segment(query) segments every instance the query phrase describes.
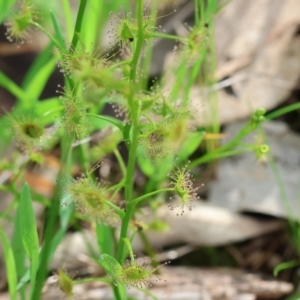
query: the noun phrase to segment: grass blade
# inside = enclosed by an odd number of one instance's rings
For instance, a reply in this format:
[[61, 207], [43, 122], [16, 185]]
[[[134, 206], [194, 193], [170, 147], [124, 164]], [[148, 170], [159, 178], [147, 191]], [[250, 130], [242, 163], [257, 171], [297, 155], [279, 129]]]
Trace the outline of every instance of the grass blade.
[[26, 101], [26, 95], [23, 90], [8, 77], [2, 72], [0, 70], [0, 86], [1, 86], [11, 93], [13, 95], [19, 100], [23, 103], [27, 102]]
[[35, 284], [35, 280], [36, 274], [38, 268], [39, 254], [39, 244], [37, 230], [36, 221], [33, 208], [32, 203], [29, 186], [25, 183], [22, 188], [18, 214], [19, 220], [18, 219], [20, 228], [19, 229], [22, 236], [22, 239], [25, 250], [29, 258], [31, 263], [30, 268], [30, 277], [31, 287], [33, 288]]
[[6, 267], [7, 276], [9, 288], [10, 298], [12, 300], [17, 300], [17, 291], [16, 287], [17, 283], [17, 276], [15, 262], [13, 251], [11, 246], [7, 237], [2, 229], [0, 229], [0, 237], [2, 244], [4, 252], [4, 255]]
[[54, 30], [55, 31], [54, 36], [59, 43], [60, 45], [60, 50], [64, 52], [68, 51], [67, 50], [66, 45], [64, 39], [64, 38], [61, 27], [52, 11], [50, 14], [51, 15], [51, 19], [53, 24]]
[[[18, 210], [17, 209], [17, 214], [14, 221], [14, 230], [12, 238], [12, 243], [11, 241], [12, 247], [13, 253], [14, 253], [17, 276], [18, 280], [20, 280], [26, 271], [25, 262], [26, 254], [24, 246], [23, 247], [22, 236], [20, 231], [19, 218], [20, 220], [19, 215], [20, 211]], [[21, 299], [26, 299], [25, 294], [25, 286], [23, 286], [21, 290], [20, 288]], [[18, 287], [17, 285], [17, 289], [18, 291]]]

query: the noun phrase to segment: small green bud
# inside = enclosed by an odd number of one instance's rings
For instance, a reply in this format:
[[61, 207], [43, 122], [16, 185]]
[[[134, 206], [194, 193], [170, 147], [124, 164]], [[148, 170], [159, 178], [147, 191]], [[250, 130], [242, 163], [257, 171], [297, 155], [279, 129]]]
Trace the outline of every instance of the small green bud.
[[267, 111], [263, 108], [260, 108], [255, 111], [255, 112], [252, 116], [252, 125], [255, 126], [259, 125], [261, 123], [265, 120], [265, 116], [264, 116], [266, 112]]
[[263, 144], [259, 146], [259, 152], [263, 154], [265, 154], [269, 152], [269, 146], [267, 144]]
[[258, 108], [255, 113], [257, 116], [264, 116], [266, 113], [266, 109], [264, 108]]

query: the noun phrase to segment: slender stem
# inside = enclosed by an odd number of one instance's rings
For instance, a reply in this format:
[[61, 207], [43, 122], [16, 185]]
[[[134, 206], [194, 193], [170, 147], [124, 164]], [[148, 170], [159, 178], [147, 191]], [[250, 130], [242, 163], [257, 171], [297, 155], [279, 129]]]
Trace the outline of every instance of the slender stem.
[[[195, 160], [189, 165], [191, 168], [195, 166], [211, 160], [218, 157], [222, 157], [222, 153], [223, 153], [229, 150], [238, 145], [241, 139], [257, 128], [252, 126], [251, 122], [250, 122], [245, 125], [234, 139], [228, 143], [217, 149], [211, 152], [210, 152], [203, 156]], [[229, 155], [224, 155], [227, 156], [231, 156]]]
[[111, 282], [111, 280], [109, 278], [105, 277], [94, 277], [90, 278], [87, 278], [75, 280], [73, 281], [73, 285], [81, 284], [83, 283], [98, 282], [96, 281], [100, 282], [104, 282], [110, 284]]
[[43, 32], [43, 33], [47, 35], [50, 40], [54, 43], [56, 47], [62, 51], [64, 51], [64, 49], [62, 49], [60, 43], [45, 29], [38, 23], [33, 21], [31, 21], [32, 26], [33, 25]]
[[124, 126], [122, 122], [115, 118], [108, 116], [101, 115], [97, 115], [92, 113], [88, 113], [85, 115], [90, 116], [101, 119], [102, 120], [110, 123], [118, 128], [122, 131]]
[[116, 213], [121, 217], [119, 218], [123, 218], [125, 214], [124, 215], [124, 211], [114, 204], [112, 202], [108, 201], [106, 203], [116, 211]]
[[200, 14], [199, 1], [197, 0], [195, 0], [195, 6], [194, 4], [195, 8], [195, 25], [197, 26], [199, 24], [200, 18]]
[[133, 187], [135, 166], [136, 152], [137, 147], [138, 143], [139, 115], [139, 109], [138, 104], [134, 100], [134, 96], [136, 89], [136, 83], [137, 67], [142, 48], [144, 38], [143, 29], [143, 0], [138, 0], [137, 8], [138, 22], [138, 36], [135, 50], [133, 58], [131, 64], [130, 76], [130, 80], [133, 84], [128, 99], [128, 103], [130, 107], [131, 111], [132, 123], [131, 127], [132, 133], [132, 139], [130, 144], [128, 165], [126, 178], [125, 183], [125, 199], [127, 203], [125, 216], [122, 221], [122, 225], [120, 234], [117, 258], [119, 262], [122, 262], [123, 256], [124, 246], [124, 240], [127, 236], [127, 229], [135, 206], [131, 204]]
[[75, 28], [71, 44], [70, 49], [75, 49], [79, 40], [79, 36], [81, 31], [82, 23], [85, 10], [87, 2], [87, 0], [81, 0], [80, 3], [78, 12], [76, 20]]
[[123, 177], [127, 176], [126, 175], [127, 169], [126, 171], [126, 166], [122, 157], [118, 149], [116, 149], [115, 148], [114, 153], [117, 159], [122, 172]]
[[292, 111], [300, 109], [300, 103], [296, 103], [292, 104], [277, 110], [273, 112], [266, 115], [266, 119], [273, 119], [285, 114], [286, 114]]
[[131, 264], [134, 264], [134, 256], [133, 251], [131, 246], [130, 241], [128, 238], [124, 238], [124, 241], [127, 247], [131, 262]]
[[120, 66], [124, 65], [128, 65], [132, 62], [129, 60], [125, 60], [118, 62], [109, 67], [108, 69], [113, 69]]
[[169, 191], [174, 191], [174, 188], [164, 188], [166, 189], [162, 189], [154, 191], [139, 197], [134, 199], [133, 201], [132, 199], [132, 204], [135, 206], [140, 202], [143, 200], [144, 200], [150, 197], [159, 193], [161, 193]]
[[[60, 197], [61, 189], [60, 185], [56, 185], [56, 186], [49, 210], [47, 216], [45, 232], [45, 241], [42, 249], [40, 255], [40, 263], [38, 271], [36, 277], [36, 283], [34, 287], [34, 290], [32, 294], [31, 300], [40, 299], [42, 289], [46, 275], [48, 271], [48, 266], [49, 260], [51, 253], [51, 245], [52, 241], [56, 228], [57, 220], [59, 212]], [[61, 161], [65, 162], [69, 161], [71, 154], [71, 141], [66, 141], [65, 147], [63, 147], [63, 151]], [[58, 181], [62, 178], [65, 171], [62, 167], [58, 176]]]
[[[244, 153], [249, 151], [253, 151], [254, 150], [254, 146], [252, 146], [252, 147], [240, 149], [228, 151], [222, 152], [211, 152], [207, 155], [205, 155], [199, 159], [197, 161], [197, 165], [201, 165], [201, 164], [217, 159], [232, 156]], [[195, 166], [195, 164], [192, 165]]]
[[186, 38], [175, 35], [171, 35], [157, 32], [149, 32], [145, 33], [145, 38], [163, 38], [173, 40], [184, 42], [188, 41], [187, 40]]

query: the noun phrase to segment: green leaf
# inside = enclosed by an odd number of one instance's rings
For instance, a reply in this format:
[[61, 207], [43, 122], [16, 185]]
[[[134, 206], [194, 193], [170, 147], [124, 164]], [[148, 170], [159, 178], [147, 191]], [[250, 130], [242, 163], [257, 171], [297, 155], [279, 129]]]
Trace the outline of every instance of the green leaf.
[[[23, 247], [22, 236], [20, 230], [19, 220], [20, 220], [19, 214], [20, 212], [21, 211], [17, 210], [17, 214], [14, 221], [14, 230], [12, 240], [12, 247], [14, 254], [17, 273], [17, 276], [19, 280], [24, 274], [26, 270], [25, 263], [26, 254], [24, 246]], [[25, 286], [20, 292], [24, 295], [25, 291]]]
[[121, 132], [123, 132], [124, 127], [123, 123], [119, 120], [113, 117], [108, 116], [104, 115], [98, 115], [89, 113], [88, 116], [89, 116], [100, 119], [101, 121], [108, 122], [113, 125], [120, 129]]
[[20, 231], [22, 238], [23, 243], [26, 253], [29, 258], [31, 263], [30, 266], [30, 279], [32, 290], [34, 286], [35, 282], [36, 273], [38, 269], [39, 253], [39, 244], [37, 230], [36, 221], [33, 208], [32, 203], [29, 186], [25, 183], [22, 188], [18, 214], [19, 220]]
[[7, 278], [9, 287], [10, 299], [13, 300], [17, 300], [17, 288], [16, 290], [17, 282], [17, 276], [15, 262], [13, 251], [11, 246], [7, 237], [2, 229], [0, 229], [0, 237], [2, 244], [4, 252], [4, 257], [6, 266]]
[[[108, 273], [112, 276], [114, 276], [114, 274], [118, 272], [122, 272], [123, 268], [122, 267], [116, 259], [111, 256], [107, 254], [102, 254], [100, 257], [99, 261], [101, 265], [105, 270]], [[121, 297], [121, 299], [125, 299], [126, 289], [123, 285], [119, 285], [116, 287], [113, 288], [118, 290]]]
[[298, 292], [295, 293], [287, 298], [285, 299], [288, 300], [299, 300], [300, 298], [300, 293]]
[[123, 269], [122, 267], [116, 259], [111, 256], [107, 254], [102, 254], [100, 257], [99, 261], [101, 265], [108, 273], [113, 274], [119, 271], [122, 271]]
[[40, 95], [46, 84], [46, 83], [54, 69], [56, 61], [52, 53], [53, 47], [53, 43], [50, 43], [37, 57], [34, 62], [31, 66], [24, 79], [22, 84], [22, 88], [24, 89], [31, 99], [36, 99], [40, 97]]
[[274, 276], [277, 276], [279, 273], [280, 272], [286, 269], [287, 269], [298, 266], [300, 265], [300, 261], [298, 260], [291, 260], [293, 261], [284, 262], [275, 267], [274, 271], [273, 272]]
[[204, 137], [205, 133], [205, 131], [200, 131], [202, 132], [198, 132], [190, 134], [184, 142], [180, 148], [180, 150], [177, 155], [179, 161], [181, 162], [187, 160], [195, 151], [198, 148], [202, 141]]
[[105, 253], [111, 255], [113, 255], [114, 250], [112, 236], [112, 228], [111, 228], [108, 226], [102, 224], [98, 224], [98, 222], [96, 225], [97, 241], [100, 252], [101, 253]]
[[66, 205], [64, 198], [62, 196], [61, 201], [61, 203], [59, 211], [60, 221], [60, 227], [58, 231], [52, 240], [51, 244], [51, 248], [49, 256], [49, 263], [52, 258], [58, 246], [64, 237], [67, 230], [70, 218], [72, 214], [72, 212], [74, 208], [74, 204], [73, 202], [69, 204]]
[[8, 77], [2, 72], [0, 70], [0, 86], [1, 86], [11, 93], [13, 95], [19, 100], [23, 103], [25, 103], [27, 98], [25, 92], [16, 84]]
[[60, 49], [61, 51], [66, 52], [67, 50], [64, 40], [64, 36], [63, 35], [62, 30], [59, 23], [56, 18], [54, 13], [52, 12], [50, 12], [51, 18], [53, 24], [54, 30], [55, 31], [54, 36], [59, 43], [60, 45]]
[[55, 68], [56, 63], [56, 59], [54, 56], [53, 58], [47, 61], [48, 62], [42, 65], [44, 66], [39, 66], [38, 70], [36, 71], [35, 75], [31, 80], [26, 89], [26, 92], [30, 100], [33, 101], [33, 100], [37, 101], [45, 87], [46, 84], [50, 76], [53, 72]]
[[[160, 181], [164, 179], [172, 166], [173, 162], [173, 158], [170, 156], [166, 157], [161, 161], [162, 160], [158, 160], [152, 161], [147, 155], [145, 158], [141, 155], [138, 155], [138, 159], [137, 159], [139, 166], [145, 175], [156, 181]], [[142, 154], [144, 152], [143, 148], [142, 150]]]

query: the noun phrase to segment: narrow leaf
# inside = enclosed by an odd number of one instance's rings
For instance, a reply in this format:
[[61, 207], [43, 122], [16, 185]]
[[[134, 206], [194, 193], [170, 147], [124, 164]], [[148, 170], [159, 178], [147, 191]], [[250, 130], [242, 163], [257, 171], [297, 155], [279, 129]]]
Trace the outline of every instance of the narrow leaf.
[[0, 237], [2, 244], [4, 252], [4, 255], [6, 267], [7, 276], [9, 288], [10, 298], [12, 300], [16, 300], [17, 298], [17, 291], [16, 287], [17, 283], [17, 276], [15, 262], [12, 248], [7, 237], [2, 229], [0, 229]]
[[56, 18], [52, 11], [51, 13], [50, 13], [54, 29], [55, 33], [54, 35], [57, 41], [59, 42], [60, 46], [60, 50], [65, 52], [66, 50], [67, 52], [66, 44], [65, 46], [64, 38], [61, 27], [60, 27], [59, 23]]
[[17, 85], [8, 77], [2, 72], [0, 70], [0, 86], [1, 86], [7, 90], [19, 100], [24, 103], [26, 102], [26, 95], [22, 89]]
[[34, 288], [36, 273], [38, 268], [39, 252], [39, 244], [37, 230], [36, 221], [35, 217], [30, 193], [29, 187], [26, 182], [23, 186], [21, 193], [21, 197], [19, 207], [19, 222], [20, 230], [22, 237], [23, 244], [26, 252], [31, 262], [30, 269], [30, 275], [31, 287]]

